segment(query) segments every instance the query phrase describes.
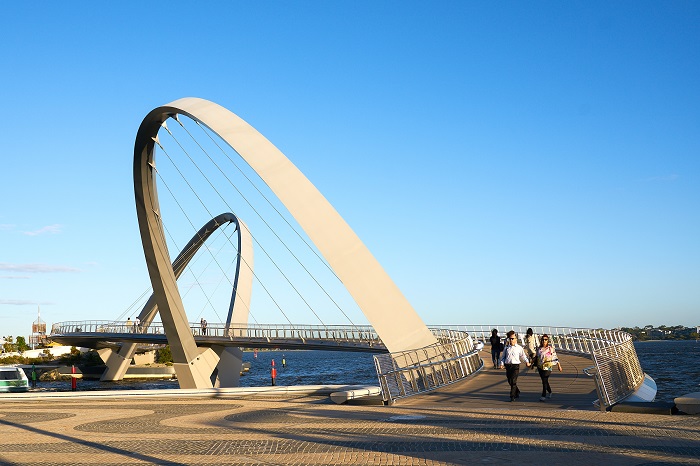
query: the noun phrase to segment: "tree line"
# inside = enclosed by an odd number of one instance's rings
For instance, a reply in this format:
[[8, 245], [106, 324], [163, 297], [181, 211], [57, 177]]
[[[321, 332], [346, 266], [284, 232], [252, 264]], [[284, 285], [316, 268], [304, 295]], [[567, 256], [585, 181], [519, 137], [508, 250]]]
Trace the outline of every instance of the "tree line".
[[664, 325], [658, 326], [647, 325], [641, 328], [636, 326], [632, 328], [628, 327], [622, 327], [619, 329], [632, 335], [633, 339], [638, 341], [657, 340], [699, 340], [698, 327], [672, 326], [668, 326]]

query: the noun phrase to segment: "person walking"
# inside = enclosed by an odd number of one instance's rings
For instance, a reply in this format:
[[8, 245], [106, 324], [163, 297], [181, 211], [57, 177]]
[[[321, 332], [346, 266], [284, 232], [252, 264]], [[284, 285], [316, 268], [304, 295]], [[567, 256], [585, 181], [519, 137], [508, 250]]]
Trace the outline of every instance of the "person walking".
[[500, 338], [498, 335], [498, 330], [493, 328], [490, 339], [492, 360], [494, 369], [498, 368], [498, 364], [500, 359], [501, 351], [503, 350], [503, 346]]
[[201, 334], [204, 336], [206, 336], [207, 332], [207, 321], [203, 318], [201, 318], [200, 323], [201, 330]]
[[135, 321], [134, 329], [135, 333], [140, 333], [140, 329], [141, 323], [139, 317], [136, 317], [134, 323]]
[[537, 352], [537, 343], [536, 338], [533, 333], [533, 328], [527, 328], [526, 335], [524, 339], [524, 350], [529, 360], [533, 363], [535, 359]]
[[36, 369], [34, 364], [32, 364], [31, 371], [31, 382], [32, 388], [36, 388], [37, 384], [37, 376]]
[[130, 317], [129, 316], [126, 322], [126, 329], [127, 333], [132, 333], [133, 331], [133, 324], [134, 324]]
[[517, 382], [520, 369], [520, 363], [523, 362], [530, 368], [530, 361], [525, 353], [523, 347], [517, 344], [517, 339], [514, 331], [512, 330], [507, 333], [507, 342], [500, 360], [500, 367], [506, 369], [506, 375], [510, 388], [510, 401], [512, 402], [519, 397], [520, 391], [517, 386]]
[[562, 372], [562, 368], [554, 348], [550, 343], [548, 334], [543, 334], [540, 340], [540, 345], [537, 351], [537, 367], [542, 383], [542, 392], [540, 400], [542, 402], [546, 401], [547, 398], [551, 398], [552, 392], [549, 382], [549, 378], [554, 366], [558, 367], [559, 372]]

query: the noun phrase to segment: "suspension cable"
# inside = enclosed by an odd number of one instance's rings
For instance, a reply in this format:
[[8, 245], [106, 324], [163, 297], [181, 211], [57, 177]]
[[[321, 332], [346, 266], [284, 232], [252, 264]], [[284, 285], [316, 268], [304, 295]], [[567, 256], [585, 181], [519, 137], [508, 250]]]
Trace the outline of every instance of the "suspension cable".
[[[202, 125], [198, 120], [193, 121], [197, 124], [212, 142], [216, 145], [219, 150], [226, 158], [261, 196], [307, 247], [331, 273], [340, 281], [340, 279], [324, 258], [318, 254], [315, 248], [309, 244], [306, 240], [279, 210], [246, 174], [221, 146]], [[199, 145], [198, 141], [194, 137], [180, 121], [177, 114], [174, 118], [189, 135], [193, 141]], [[222, 169], [215, 163], [203, 147], [203, 151], [222, 174], [226, 177]], [[233, 147], [232, 150], [241, 156]], [[229, 183], [233, 183], [228, 178]]]
[[[214, 305], [212, 304], [209, 296], [204, 289], [198, 277], [193, 272], [191, 267], [187, 267], [188, 272], [190, 273], [217, 317], [221, 323], [223, 322]], [[176, 197], [168, 184], [158, 171], [156, 171], [160, 180], [173, 198], [174, 201], [188, 220], [192, 227], [197, 231], [198, 231], [180, 203]], [[216, 263], [226, 279], [229, 280], [229, 279], [225, 272], [221, 267], [215, 256], [208, 247], [204, 246], [207, 251], [208, 251], [212, 258], [212, 259], [202, 272], [202, 275], [213, 261]], [[177, 249], [180, 250], [176, 240], [163, 221], [161, 223], [164, 229]], [[191, 248], [195, 247], [194, 243]], [[201, 317], [201, 314], [196, 317]], [[189, 290], [185, 293], [188, 294]], [[187, 251], [188, 254], [191, 251]]]
[[[193, 142], [197, 145], [228, 182], [239, 194], [296, 261], [336, 307], [342, 313], [352, 326], [357, 326], [330, 294], [294, 253], [285, 242], [270, 225], [259, 212], [226, 174], [207, 151], [175, 115], [174, 119], [190, 137]], [[272, 203], [242, 170], [236, 163], [211, 136], [208, 131], [204, 131], [209, 138], [219, 149], [222, 153], [260, 195], [273, 209], [278, 215], [330, 272], [340, 281], [334, 271], [327, 263], [308, 243], [277, 208]], [[201, 124], [195, 120], [195, 122], [201, 129]], [[226, 203], [225, 199], [221, 199]], [[168, 130], [171, 135], [173, 134]], [[217, 190], [212, 186], [215, 191]]]
[[[291, 281], [255, 236], [251, 234], [251, 237], [276, 268], [299, 297], [324, 327], [326, 327], [326, 325], [298, 289]], [[163, 125], [166, 130], [203, 177], [204, 177], [211, 187], [231, 211], [235, 213], [223, 197], [189, 153], [172, 133], [167, 126]], [[164, 148], [160, 146], [177, 171], [183, 178], [186, 184], [188, 185], [207, 212], [211, 215], [208, 209], [199, 196], [194, 191], [190, 183], [184, 177], [184, 176], [173, 160]], [[246, 201], [250, 205], [246, 198], [243, 196]]]
[[[262, 287], [265, 292], [285, 318], [290, 325], [293, 325], [291, 321], [271, 294], [267, 288], [257, 275], [255, 272], [242, 255], [239, 255], [254, 277]], [[193, 223], [176, 197], [173, 192], [160, 174], [158, 173], [160, 179], [163, 183], [170, 194], [193, 228], [195, 228]], [[194, 193], [193, 189], [168, 153], [159, 142], [159, 146], [171, 163], [188, 185]], [[203, 203], [197, 194], [195, 194], [202, 204], [209, 215], [212, 215]], [[214, 256], [214, 260], [222, 271], [223, 273], [223, 270]], [[236, 247], [231, 242], [229, 237], [229, 242], [235, 249]], [[255, 239], [251, 233], [251, 238]], [[264, 248], [260, 248], [265, 252]], [[232, 211], [228, 205], [227, 207]]]

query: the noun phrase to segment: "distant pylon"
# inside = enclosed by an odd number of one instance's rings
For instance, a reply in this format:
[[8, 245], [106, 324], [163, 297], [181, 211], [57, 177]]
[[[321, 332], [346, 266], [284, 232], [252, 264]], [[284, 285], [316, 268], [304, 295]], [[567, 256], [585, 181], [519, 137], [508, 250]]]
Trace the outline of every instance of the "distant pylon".
[[35, 346], [44, 341], [46, 337], [46, 323], [41, 319], [40, 314], [40, 307], [38, 304], [38, 316], [36, 321], [32, 323], [32, 333], [30, 337], [30, 342], [33, 350]]

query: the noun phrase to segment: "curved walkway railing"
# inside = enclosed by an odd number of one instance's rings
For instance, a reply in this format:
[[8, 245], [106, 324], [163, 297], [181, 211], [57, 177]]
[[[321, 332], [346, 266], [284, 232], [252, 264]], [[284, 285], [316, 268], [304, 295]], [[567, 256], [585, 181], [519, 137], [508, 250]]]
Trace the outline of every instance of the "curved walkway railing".
[[[364, 344], [370, 347], [379, 346], [378, 351], [383, 351], [383, 343], [375, 331], [371, 326], [311, 325], [252, 324], [245, 326], [227, 326], [220, 324], [208, 324], [203, 328], [200, 323], [190, 323], [191, 332], [195, 336], [201, 336], [225, 338], [249, 338], [264, 339], [270, 342], [295, 339], [303, 341], [308, 340], [324, 340], [348, 343]], [[165, 334], [162, 322], [153, 322], [147, 326], [137, 326], [134, 322], [95, 321], [73, 321], [54, 323], [51, 330], [52, 335], [72, 335], [88, 333], [105, 333], [105, 340], [109, 339], [109, 334], [124, 334], [133, 333], [159, 335]]]
[[502, 339], [508, 330], [515, 330], [521, 344], [528, 328], [532, 328], [535, 335], [548, 334], [557, 351], [581, 355], [591, 358], [595, 365], [595, 373], [585, 372], [594, 378], [601, 408], [609, 407], [627, 398], [644, 383], [645, 376], [638, 359], [630, 334], [619, 330], [592, 329], [540, 326], [510, 326], [496, 325], [492, 326], [455, 325], [441, 327], [468, 332], [485, 343], [490, 339], [492, 329], [497, 329]]
[[[474, 346], [474, 338], [486, 343], [495, 327], [502, 339], [508, 330], [515, 330], [522, 345], [527, 326], [442, 325], [429, 328], [439, 342], [421, 349], [374, 355], [375, 366], [385, 402], [428, 391], [456, 382], [481, 370], [484, 364]], [[608, 407], [625, 399], [640, 387], [645, 377], [629, 334], [618, 330], [589, 329], [543, 326], [532, 326], [535, 336], [547, 333], [558, 351], [590, 357], [594, 362], [596, 371], [585, 371], [595, 379], [601, 408]], [[273, 344], [279, 341], [280, 347], [293, 340], [304, 343], [308, 341], [353, 344], [356, 351], [384, 352], [385, 348], [379, 336], [371, 326], [311, 325], [292, 325], [260, 324], [244, 326], [207, 325], [205, 329], [199, 323], [190, 323], [192, 335], [230, 339], [239, 338], [262, 339]], [[132, 333], [164, 335], [162, 323], [154, 322], [147, 326], [137, 327], [134, 323], [95, 320], [54, 323], [51, 335], [71, 335], [105, 333], [105, 340], [109, 340], [110, 335]]]
[[375, 355], [374, 359], [383, 398], [386, 403], [391, 403], [397, 399], [433, 390], [458, 381], [478, 372], [483, 368], [483, 362], [480, 357], [472, 339], [467, 333], [456, 330], [441, 328], [431, 328], [432, 333], [437, 337], [439, 343], [415, 350]]

